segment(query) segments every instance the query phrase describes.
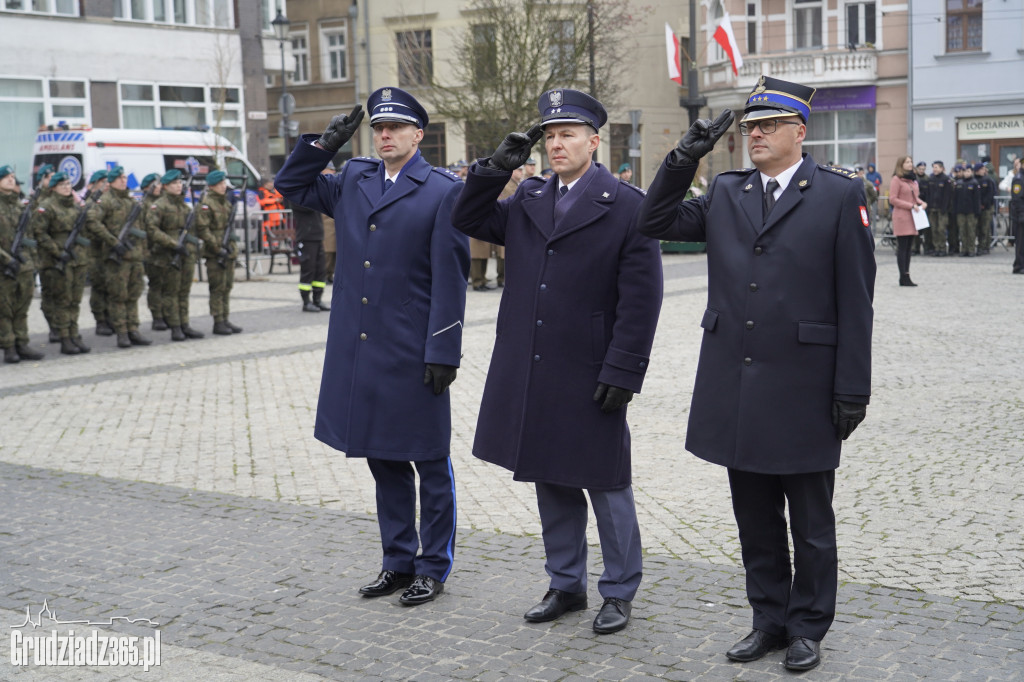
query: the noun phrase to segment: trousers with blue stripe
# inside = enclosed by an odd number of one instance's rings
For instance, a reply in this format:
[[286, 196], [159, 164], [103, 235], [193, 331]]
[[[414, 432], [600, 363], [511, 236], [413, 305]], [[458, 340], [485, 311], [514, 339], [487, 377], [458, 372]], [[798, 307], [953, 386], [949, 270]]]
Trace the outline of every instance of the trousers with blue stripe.
[[[446, 581], [453, 565], [456, 521], [456, 505], [454, 479], [450, 458], [438, 460], [409, 462], [366, 458], [376, 484], [377, 509], [383, 552], [382, 569], [430, 577], [442, 583]], [[416, 530], [416, 475], [419, 475], [420, 531]]]

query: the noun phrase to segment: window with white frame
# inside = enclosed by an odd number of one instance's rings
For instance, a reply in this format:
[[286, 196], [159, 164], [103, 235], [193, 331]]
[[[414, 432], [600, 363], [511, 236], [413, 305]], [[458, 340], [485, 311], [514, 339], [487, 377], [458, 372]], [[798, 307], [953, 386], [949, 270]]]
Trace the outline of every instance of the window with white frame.
[[221, 88], [217, 86], [121, 82], [119, 87], [121, 127], [141, 129], [166, 128], [201, 128], [207, 126], [218, 131], [238, 146], [243, 148], [242, 123], [243, 105], [240, 88], [234, 87]]
[[233, 6], [231, 0], [115, 0], [115, 18], [134, 21], [217, 27], [222, 28], [234, 28]]
[[38, 14], [42, 14], [66, 16], [79, 16], [78, 4], [77, 0], [0, 0], [0, 10]]
[[308, 31], [302, 30], [298, 31], [290, 31], [288, 38], [291, 44], [292, 53], [295, 60], [295, 69], [291, 75], [291, 82], [298, 84], [302, 84], [310, 82], [309, 59]]
[[710, 63], [716, 63], [724, 61], [727, 57], [723, 49], [713, 37], [718, 25], [723, 17], [723, 9], [721, 3], [715, 3], [708, 29], [708, 46], [709, 54], [708, 58]]
[[876, 9], [876, 2], [853, 2], [846, 5], [846, 13], [847, 29], [846, 42], [848, 47], [856, 47], [868, 45], [874, 46], [876, 42], [876, 27], [875, 23]]
[[348, 80], [347, 39], [347, 24], [343, 24], [321, 27], [321, 33], [320, 37], [321, 43], [323, 79], [327, 81], [341, 81]]
[[273, 28], [271, 23], [276, 16], [278, 11], [287, 16], [284, 0], [260, 0], [260, 9], [263, 33], [273, 34]]
[[576, 56], [575, 25], [572, 19], [549, 21], [549, 57], [551, 72], [557, 78], [571, 79], [575, 77], [577, 71]]
[[758, 3], [754, 2], [746, 2], [746, 40], [747, 54], [754, 55], [758, 53], [757, 31], [759, 15], [759, 10]]
[[794, 28], [794, 48], [799, 49], [814, 49], [823, 47], [822, 32], [822, 19], [823, 13], [822, 0], [794, 0], [794, 14], [793, 18]]

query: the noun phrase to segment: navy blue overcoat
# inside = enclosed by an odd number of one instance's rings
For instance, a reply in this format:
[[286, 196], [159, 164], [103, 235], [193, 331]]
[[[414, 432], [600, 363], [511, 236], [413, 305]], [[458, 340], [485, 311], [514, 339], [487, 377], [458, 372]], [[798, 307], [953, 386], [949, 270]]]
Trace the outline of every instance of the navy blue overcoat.
[[641, 232], [659, 239], [707, 242], [708, 302], [701, 324], [704, 330], [687, 431], [686, 449], [705, 460], [740, 470], [768, 474], [808, 473], [838, 468], [841, 443], [830, 420], [833, 398], [865, 403], [869, 400], [875, 263], [863, 183], [852, 174], [816, 164], [807, 154], [765, 222], [763, 218], [761, 178], [754, 168], [718, 174], [705, 196], [682, 201], [697, 166], [662, 166], [645, 199], [639, 216]]
[[646, 372], [661, 303], [662, 273], [658, 243], [638, 234], [635, 221], [642, 194], [638, 189], [615, 179], [604, 167], [594, 163], [556, 208], [557, 180], [525, 179], [511, 198], [496, 201], [511, 174], [473, 165], [451, 218], [455, 227], [478, 239], [505, 246], [505, 281], [497, 320], [495, 344], [485, 386], [473, 448], [474, 456], [514, 471], [514, 479], [593, 489], [618, 489], [631, 483], [630, 438], [625, 408], [606, 414], [592, 398], [599, 382], [639, 392]]
[[449, 392], [437, 396], [423, 381], [426, 362], [459, 366], [469, 259], [467, 238], [452, 228], [449, 214], [463, 183], [445, 170], [432, 168], [418, 153], [402, 171], [395, 185], [385, 193], [380, 159], [353, 158], [334, 176], [319, 173], [333, 155], [309, 144], [319, 136], [305, 134], [276, 177], [275, 187], [289, 200], [333, 217], [337, 238], [337, 263], [334, 276], [328, 337], [314, 437], [349, 456], [408, 461], [441, 459], [449, 455], [451, 425]]

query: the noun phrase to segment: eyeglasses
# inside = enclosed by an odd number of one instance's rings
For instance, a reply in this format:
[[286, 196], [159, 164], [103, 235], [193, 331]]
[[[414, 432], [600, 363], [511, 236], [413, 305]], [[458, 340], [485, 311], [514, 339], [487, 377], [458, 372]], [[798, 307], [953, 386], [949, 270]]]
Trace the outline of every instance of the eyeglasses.
[[753, 130], [755, 123], [763, 134], [768, 135], [775, 133], [777, 129], [777, 125], [780, 123], [792, 125], [801, 125], [801, 123], [790, 121], [780, 121], [777, 119], [764, 119], [754, 122], [742, 122], [737, 125], [742, 136], [749, 136]]

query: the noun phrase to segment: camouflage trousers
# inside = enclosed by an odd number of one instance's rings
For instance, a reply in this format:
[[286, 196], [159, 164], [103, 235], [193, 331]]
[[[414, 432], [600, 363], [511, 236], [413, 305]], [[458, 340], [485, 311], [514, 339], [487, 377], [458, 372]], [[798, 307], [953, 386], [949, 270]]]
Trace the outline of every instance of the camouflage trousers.
[[147, 305], [153, 319], [157, 319], [162, 317], [162, 303], [160, 299], [160, 287], [161, 289], [160, 277], [162, 273], [159, 267], [147, 261], [144, 266], [144, 270], [147, 282]]
[[948, 215], [946, 212], [938, 210], [928, 210], [929, 222], [931, 226], [930, 231], [932, 234], [932, 244], [936, 252], [946, 253], [947, 249], [947, 231]]
[[106, 253], [94, 250], [88, 272], [91, 289], [89, 303], [92, 314], [97, 323], [106, 321], [108, 313], [107, 308], [107, 299], [105, 281], [106, 275], [105, 271]]
[[107, 298], [107, 318], [115, 333], [121, 334], [139, 329], [138, 300], [141, 296], [144, 286], [142, 263], [137, 261], [124, 261], [120, 263], [107, 259], [104, 263], [104, 281]]
[[961, 213], [957, 215], [957, 223], [959, 227], [959, 233], [961, 245], [960, 253], [976, 254], [976, 236], [977, 216], [974, 214]]
[[63, 271], [53, 268], [46, 268], [39, 273], [42, 287], [41, 309], [49, 324], [50, 328], [64, 338], [73, 338], [79, 335], [78, 321], [81, 301], [83, 297], [87, 267], [73, 262], [68, 263]]
[[10, 278], [0, 272], [0, 348], [11, 348], [15, 346], [27, 346], [29, 339], [27, 317], [34, 291], [34, 274], [31, 268], [21, 270], [14, 278]]
[[182, 259], [181, 270], [168, 265], [153, 266], [155, 273], [155, 280], [160, 288], [156, 295], [159, 305], [158, 312], [154, 316], [163, 318], [169, 327], [187, 326], [189, 322], [189, 300], [195, 266], [195, 258], [191, 256]]
[[224, 267], [219, 265], [216, 258], [206, 258], [206, 264], [210, 298], [209, 303], [210, 313], [216, 322], [225, 321], [229, 316], [229, 300], [230, 292], [233, 287], [235, 263], [234, 259], [227, 260]]
[[993, 209], [990, 208], [982, 210], [978, 217], [977, 228], [977, 246], [979, 251], [988, 250], [990, 247], [992, 236], [992, 229]]

